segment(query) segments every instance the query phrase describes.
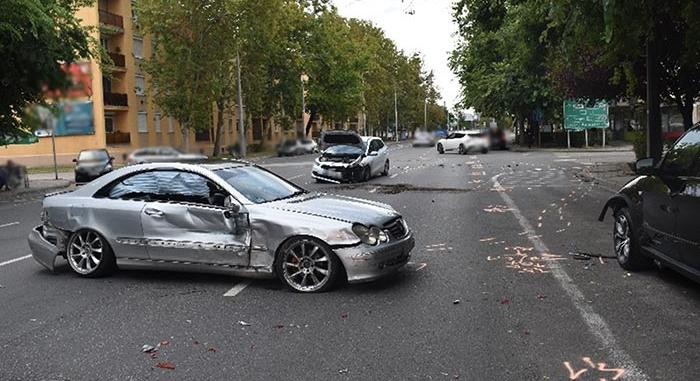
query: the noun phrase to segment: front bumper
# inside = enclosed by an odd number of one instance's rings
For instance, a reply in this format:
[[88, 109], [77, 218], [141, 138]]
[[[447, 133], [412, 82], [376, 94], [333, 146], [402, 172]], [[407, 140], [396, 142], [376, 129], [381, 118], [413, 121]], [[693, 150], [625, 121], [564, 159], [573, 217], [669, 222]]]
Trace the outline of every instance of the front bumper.
[[338, 183], [355, 181], [360, 179], [363, 171], [363, 167], [358, 165], [351, 165], [345, 166], [322, 164], [320, 165], [315, 163], [312, 169], [312, 173], [311, 174], [313, 178], [325, 181]]
[[394, 273], [406, 264], [410, 258], [410, 253], [415, 245], [414, 234], [410, 231], [404, 238], [375, 246], [371, 246], [364, 244], [351, 247], [336, 249], [334, 251], [344, 265], [347, 275], [349, 283], [365, 282], [375, 280]]
[[54, 243], [50, 242], [44, 237], [43, 232], [44, 226], [36, 226], [30, 233], [28, 237], [28, 243], [34, 259], [39, 263], [51, 271], [54, 271], [55, 267], [55, 258], [60, 255], [60, 250]]

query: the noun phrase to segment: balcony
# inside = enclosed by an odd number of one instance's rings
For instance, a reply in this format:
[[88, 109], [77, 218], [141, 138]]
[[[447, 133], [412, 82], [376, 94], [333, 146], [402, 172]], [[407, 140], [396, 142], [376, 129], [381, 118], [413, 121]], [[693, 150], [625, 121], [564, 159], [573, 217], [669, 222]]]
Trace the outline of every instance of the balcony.
[[99, 19], [100, 25], [102, 30], [106, 32], [118, 33], [122, 33], [124, 28], [123, 23], [123, 17], [119, 15], [111, 13], [105, 10], [99, 9], [98, 11], [99, 15]]
[[120, 108], [124, 108], [128, 107], [128, 99], [127, 94], [119, 93], [105, 92], [103, 93], [104, 99], [104, 106], [112, 106]]
[[114, 131], [116, 132], [106, 133], [106, 144], [110, 145], [130, 144], [130, 133], [128, 132]]
[[109, 55], [114, 64], [115, 68], [120, 69], [124, 69], [126, 68], [125, 57], [124, 55], [119, 53], [109, 52]]

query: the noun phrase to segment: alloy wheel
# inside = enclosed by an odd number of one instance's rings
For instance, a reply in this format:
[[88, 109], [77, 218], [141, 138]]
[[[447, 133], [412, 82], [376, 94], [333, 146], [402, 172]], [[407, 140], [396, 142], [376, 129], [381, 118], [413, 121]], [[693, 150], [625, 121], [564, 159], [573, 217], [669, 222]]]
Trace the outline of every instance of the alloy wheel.
[[629, 261], [631, 246], [630, 226], [626, 216], [624, 214], [620, 214], [615, 218], [614, 233], [614, 243], [615, 253], [619, 262], [624, 263]]
[[325, 248], [310, 240], [303, 239], [291, 245], [284, 251], [282, 259], [282, 268], [283, 276], [288, 285], [297, 291], [306, 292], [313, 292], [321, 290], [330, 281], [333, 269], [331, 263], [331, 254], [327, 252]]
[[104, 246], [101, 237], [96, 233], [85, 230], [74, 235], [69, 244], [67, 258], [72, 269], [82, 275], [87, 275], [97, 270], [103, 259], [103, 254]]

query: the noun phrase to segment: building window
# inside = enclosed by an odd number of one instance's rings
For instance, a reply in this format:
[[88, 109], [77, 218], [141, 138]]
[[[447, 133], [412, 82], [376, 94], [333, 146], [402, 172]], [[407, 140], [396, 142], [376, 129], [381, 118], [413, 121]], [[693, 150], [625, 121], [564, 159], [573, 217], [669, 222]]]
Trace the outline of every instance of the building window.
[[146, 133], [148, 132], [147, 121], [147, 113], [145, 112], [139, 112], [138, 115], [138, 125], [137, 123], [139, 133]]
[[159, 113], [155, 113], [154, 118], [155, 129], [156, 133], [161, 133], [161, 114]]
[[133, 55], [137, 58], [143, 58], [143, 39], [139, 38], [134, 38], [133, 41]]
[[145, 93], [145, 77], [140, 75], [136, 75], [135, 80], [135, 93], [138, 95], [144, 95]]
[[105, 129], [106, 133], [111, 133], [115, 132], [114, 125], [114, 120], [112, 116], [110, 115], [105, 115]]
[[173, 119], [174, 118], [170, 117], [168, 119], [168, 133], [174, 133], [174, 126]]

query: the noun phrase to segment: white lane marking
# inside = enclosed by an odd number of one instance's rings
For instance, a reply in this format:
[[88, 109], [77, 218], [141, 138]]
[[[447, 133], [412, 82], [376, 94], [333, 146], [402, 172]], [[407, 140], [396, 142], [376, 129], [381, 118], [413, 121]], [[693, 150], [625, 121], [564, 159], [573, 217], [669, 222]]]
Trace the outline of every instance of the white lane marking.
[[290, 163], [280, 163], [262, 164], [261, 166], [265, 168], [286, 167], [299, 166], [303, 166], [308, 165], [313, 163], [311, 162], [292, 162]]
[[305, 175], [303, 174], [299, 174], [301, 175], [298, 175], [288, 178], [288, 180], [293, 180], [301, 177]]
[[399, 174], [394, 174], [389, 177], [392, 178], [392, 179], [397, 177]]
[[21, 223], [17, 221], [15, 221], [13, 222], [0, 225], [0, 228], [3, 228], [11, 226], [18, 225]]
[[248, 286], [252, 283], [252, 280], [244, 280], [236, 285], [224, 294], [225, 297], [231, 297], [235, 296], [241, 292]]
[[29, 254], [27, 255], [9, 260], [4, 262], [0, 262], [0, 267], [4, 266], [17, 262], [30, 258], [33, 255]]
[[[598, 339], [610, 355], [611, 362], [622, 367], [627, 371], [626, 375], [630, 379], [644, 381], [650, 378], [638, 367], [634, 361], [624, 350], [620, 348], [612, 331], [601, 315], [595, 312], [592, 306], [586, 302], [586, 298], [563, 267], [561, 267], [557, 261], [553, 261], [548, 264], [552, 274], [569, 297], [583, 319], [591, 334]], [[532, 226], [524, 216], [510, 196], [505, 192], [499, 191], [500, 196], [509, 207], [510, 212], [514, 215], [523, 229], [527, 231], [533, 231]], [[540, 237], [531, 235], [527, 238], [541, 255], [552, 253]], [[502, 175], [498, 174], [491, 179], [497, 189], [501, 187], [498, 178]]]

